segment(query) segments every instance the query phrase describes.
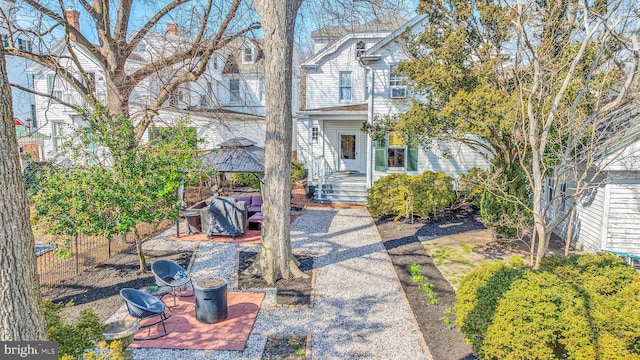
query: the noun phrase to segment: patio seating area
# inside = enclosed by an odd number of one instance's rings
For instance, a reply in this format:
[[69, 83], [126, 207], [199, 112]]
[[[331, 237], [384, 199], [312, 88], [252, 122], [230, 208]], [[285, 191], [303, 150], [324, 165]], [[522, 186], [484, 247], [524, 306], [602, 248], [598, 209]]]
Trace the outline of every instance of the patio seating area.
[[[292, 307], [277, 305], [275, 288], [240, 290], [237, 285], [238, 257], [241, 251], [257, 252], [259, 244], [235, 240], [226, 242], [208, 239], [204, 233], [175, 237], [175, 226], [143, 244], [146, 249], [193, 249], [194, 254], [187, 270], [194, 284], [203, 279], [211, 277], [224, 279], [228, 287], [227, 298], [228, 313], [225, 320], [210, 325], [196, 320], [196, 296], [176, 298], [176, 306], [169, 308], [165, 324], [168, 335], [153, 340], [133, 341], [135, 359], [177, 358], [186, 359], [262, 359], [268, 337], [310, 336], [311, 344], [309, 357], [332, 358], [396, 358], [429, 359], [420, 331], [399, 291], [400, 286], [367, 210], [357, 207], [336, 209], [319, 207], [305, 209], [293, 218], [291, 236], [294, 253], [314, 256], [315, 281], [312, 293], [312, 306], [306, 305]], [[164, 333], [160, 323], [137, 331], [135, 337], [151, 337]], [[123, 305], [107, 322], [131, 318]], [[168, 305], [174, 305], [171, 296], [161, 298]], [[156, 321], [149, 319], [141, 322], [142, 326]]]
[[[257, 316], [260, 306], [265, 294], [258, 292], [228, 292], [227, 297], [228, 314], [226, 320], [212, 324], [203, 323], [196, 319], [195, 304], [195, 297], [179, 297], [176, 306], [171, 308], [169, 317], [164, 322], [168, 335], [163, 335], [163, 324], [154, 324], [154, 319], [142, 320], [140, 329], [136, 332], [135, 337], [152, 338], [151, 340], [135, 340], [129, 347], [134, 348], [154, 348], [200, 350], [227, 350], [240, 351], [244, 349]], [[151, 326], [143, 327], [150, 322]]]

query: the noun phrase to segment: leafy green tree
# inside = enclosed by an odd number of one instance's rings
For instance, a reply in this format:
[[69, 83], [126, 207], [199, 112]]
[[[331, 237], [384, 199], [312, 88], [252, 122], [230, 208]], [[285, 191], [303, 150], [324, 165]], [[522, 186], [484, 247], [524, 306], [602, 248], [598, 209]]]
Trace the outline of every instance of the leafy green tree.
[[[414, 59], [400, 64], [398, 70], [408, 76], [408, 83], [416, 95], [412, 108], [401, 116], [394, 130], [426, 144], [436, 139], [460, 141], [491, 160], [496, 175], [487, 177], [485, 185], [491, 196], [525, 209], [534, 222], [535, 266], [539, 266], [546, 252], [551, 232], [570, 216], [578, 198], [598, 184], [603, 167], [602, 150], [614, 142], [628, 125], [614, 112], [629, 94], [640, 62], [640, 36], [637, 26], [637, 3], [619, 0], [605, 2], [588, 0], [559, 1], [518, 0], [513, 2], [464, 0], [421, 0], [419, 9], [428, 17], [423, 32], [415, 36], [408, 35], [408, 48]], [[519, 167], [525, 186], [509, 186], [513, 167]], [[545, 184], [547, 180], [559, 185], [553, 188], [551, 195], [545, 194]], [[508, 211], [508, 206], [493, 207], [490, 211]], [[508, 194], [505, 189], [516, 191]]]
[[[181, 179], [188, 182], [197, 175], [196, 143], [187, 119], [180, 120], [172, 128], [161, 131], [171, 132], [171, 136], [160, 136], [151, 143], [131, 148], [127, 145], [135, 138], [134, 128], [129, 121], [122, 121], [121, 116], [103, 116], [104, 109], [98, 106], [93, 114], [85, 114], [84, 119], [91, 125], [92, 133], [79, 133], [80, 142], [69, 144], [67, 154], [74, 165], [53, 167], [46, 170], [40, 181], [42, 190], [32, 198], [36, 211], [36, 223], [52, 235], [62, 235], [72, 239], [80, 234], [113, 236], [133, 232], [140, 261], [140, 270], [145, 271], [147, 266], [142, 248], [142, 240], [137, 230], [137, 225], [176, 217], [178, 209], [177, 192]], [[85, 145], [95, 143], [98, 152]]]

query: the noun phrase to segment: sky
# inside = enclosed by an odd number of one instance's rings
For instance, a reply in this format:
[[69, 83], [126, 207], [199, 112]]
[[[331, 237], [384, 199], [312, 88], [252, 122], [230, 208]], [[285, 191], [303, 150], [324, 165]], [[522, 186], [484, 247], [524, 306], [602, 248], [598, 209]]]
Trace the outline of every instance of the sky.
[[[304, 0], [297, 18], [295, 42], [302, 48], [309, 47], [311, 31], [327, 25], [362, 23], [371, 20], [379, 14], [390, 11], [390, 6], [396, 6], [401, 9], [399, 13], [408, 19], [414, 16], [418, 0], [371, 0], [384, 3], [380, 5], [372, 6], [369, 1], [357, 0]], [[156, 27], [155, 31], [165, 31], [166, 23], [175, 22], [181, 26], [197, 28], [199, 16], [203, 12], [199, 10], [203, 1], [193, 0], [181, 6], [178, 10], [167, 15]], [[138, 0], [134, 2], [130, 30], [134, 30], [139, 28], [168, 1]], [[64, 1], [66, 7], [81, 11], [80, 27], [83, 34], [92, 42], [97, 42], [97, 35], [91, 18], [84, 10], [79, 1]], [[246, 2], [244, 6], [237, 13], [236, 24], [246, 24], [257, 20], [257, 15], [252, 11], [250, 2]], [[211, 18], [220, 18], [225, 14], [230, 0], [215, 0]], [[20, 0], [18, 0], [19, 16], [23, 19], [34, 19], [33, 14], [29, 14], [26, 10], [27, 6], [23, 4], [24, 9], [20, 8]], [[53, 9], [59, 9], [59, 4], [57, 0], [42, 1]], [[258, 31], [252, 34], [258, 38], [262, 37], [262, 33]], [[112, 21], [116, 21], [114, 15]]]

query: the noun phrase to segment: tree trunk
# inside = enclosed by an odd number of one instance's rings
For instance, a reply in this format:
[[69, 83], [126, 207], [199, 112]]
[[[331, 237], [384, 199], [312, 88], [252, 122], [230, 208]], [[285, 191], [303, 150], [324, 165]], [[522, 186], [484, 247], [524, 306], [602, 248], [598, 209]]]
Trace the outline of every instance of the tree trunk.
[[292, 144], [292, 62], [295, 19], [301, 0], [274, 1], [270, 0], [259, 0], [254, 2], [264, 31], [265, 55], [266, 130], [265, 151], [265, 172], [263, 188], [264, 203], [262, 209], [263, 216], [262, 239], [257, 259], [252, 271], [260, 273], [268, 284], [273, 284], [281, 278], [287, 279], [304, 275], [298, 268], [297, 263], [292, 254], [290, 235], [291, 156]]
[[573, 206], [570, 212], [569, 217], [566, 240], [565, 248], [564, 253], [565, 257], [568, 257], [569, 255], [573, 230], [572, 232], [574, 218], [575, 216], [575, 206]]
[[537, 238], [536, 240], [537, 233], [535, 225], [534, 224], [530, 242], [530, 248], [529, 261], [530, 266], [534, 266], [535, 243], [536, 245]]
[[12, 99], [7, 76], [4, 49], [0, 43], [0, 91], [2, 119], [0, 123], [0, 194], [0, 220], [2, 224], [0, 230], [0, 341], [24, 341], [45, 340], [47, 336], [41, 295], [37, 272], [35, 252], [35, 241], [31, 226], [27, 196], [24, 187], [12, 109]]
[[146, 259], [143, 251], [142, 244], [142, 240], [136, 227], [133, 228], [133, 229], [135, 240], [136, 248], [139, 258], [139, 270], [144, 273], [147, 269]]

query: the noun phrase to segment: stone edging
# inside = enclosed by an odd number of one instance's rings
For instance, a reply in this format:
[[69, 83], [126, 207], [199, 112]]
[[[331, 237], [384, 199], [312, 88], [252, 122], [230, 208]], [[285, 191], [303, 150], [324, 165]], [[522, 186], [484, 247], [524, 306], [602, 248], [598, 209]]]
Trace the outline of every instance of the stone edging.
[[389, 267], [393, 274], [393, 278], [395, 279], [396, 285], [400, 292], [403, 301], [407, 309], [410, 314], [410, 320], [413, 324], [417, 332], [420, 334], [419, 339], [420, 344], [423, 349], [424, 350], [428, 360], [434, 360], [429, 348], [424, 338], [424, 335], [421, 330], [419, 324], [411, 307], [405, 292], [399, 279], [390, 256], [386, 250], [382, 241], [382, 238], [376, 225], [374, 219], [370, 213], [368, 207], [365, 207], [367, 213], [373, 222], [373, 226], [375, 230], [377, 236], [380, 243], [383, 247], [385, 256], [389, 259]]

